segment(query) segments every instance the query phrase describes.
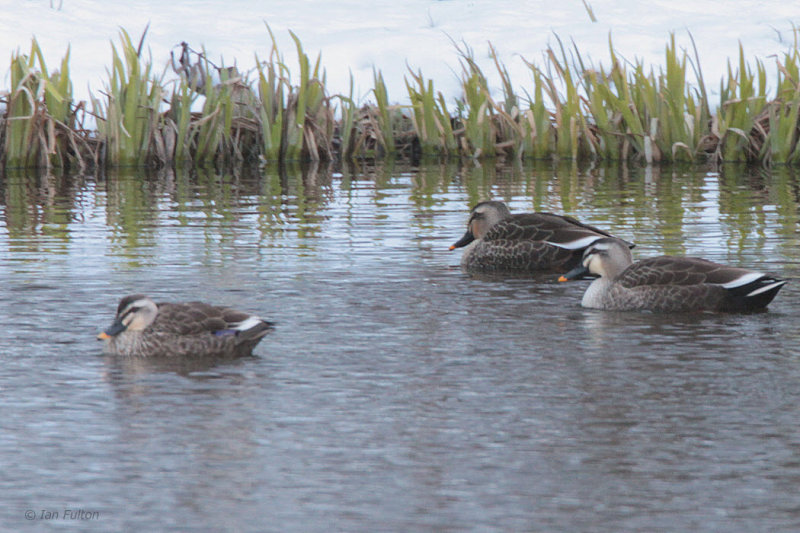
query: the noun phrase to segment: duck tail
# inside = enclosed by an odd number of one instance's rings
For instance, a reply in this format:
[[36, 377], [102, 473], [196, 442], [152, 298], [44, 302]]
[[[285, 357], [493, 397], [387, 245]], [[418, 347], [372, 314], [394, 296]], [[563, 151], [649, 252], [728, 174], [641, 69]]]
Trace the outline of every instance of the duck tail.
[[780, 290], [786, 284], [786, 280], [784, 280], [770, 276], [762, 276], [746, 284], [733, 288], [729, 289], [730, 293], [733, 298], [743, 310], [752, 310], [763, 309], [773, 300]]
[[259, 339], [265, 335], [274, 328], [275, 324], [255, 316], [251, 316], [234, 327], [238, 336], [244, 339], [252, 340]]

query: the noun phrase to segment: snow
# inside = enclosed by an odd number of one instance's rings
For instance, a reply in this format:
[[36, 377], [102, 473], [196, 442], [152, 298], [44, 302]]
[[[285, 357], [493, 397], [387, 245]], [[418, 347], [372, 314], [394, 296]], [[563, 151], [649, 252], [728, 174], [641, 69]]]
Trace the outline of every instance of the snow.
[[[199, 51], [203, 46], [213, 61], [249, 70], [256, 66], [255, 54], [266, 59], [271, 48], [266, 23], [274, 30], [280, 50], [290, 67], [295, 65], [294, 45], [288, 31], [295, 32], [312, 59], [321, 51], [329, 92], [348, 94], [351, 72], [356, 84], [355, 96], [363, 102], [370, 97], [374, 67], [383, 72], [392, 102], [407, 102], [405, 80], [409, 67], [434, 81], [435, 88], [451, 99], [459, 95], [458, 77], [460, 69], [455, 42], [471, 47], [490, 80], [496, 80], [486, 44], [492, 43], [519, 88], [530, 86], [531, 74], [523, 59], [542, 65], [542, 54], [548, 45], [557, 46], [556, 35], [569, 47], [573, 41], [585, 59], [608, 65], [609, 34], [619, 55], [631, 60], [640, 58], [653, 67], [662, 65], [670, 32], [674, 32], [680, 47], [690, 48], [689, 31], [695, 39], [708, 89], [714, 94], [730, 60], [737, 61], [739, 41], [743, 44], [747, 59], [760, 58], [774, 71], [771, 55], [782, 55], [794, 44], [794, 24], [800, 24], [800, 2], [781, 0], [588, 0], [598, 22], [592, 22], [581, 0], [552, 1], [404, 0], [356, 1], [269, 0], [260, 2], [241, 0], [175, 0], [168, 2], [149, 0], [0, 0], [0, 50], [9, 60], [14, 49], [27, 53], [34, 35], [43, 49], [49, 70], [57, 67], [69, 46], [71, 50], [70, 70], [76, 99], [85, 99], [103, 89], [111, 61], [111, 42], [118, 43], [119, 28], [125, 28], [135, 41], [149, 22], [150, 26], [145, 43], [157, 72], [168, 65], [170, 52], [183, 40]], [[8, 66], [2, 67], [4, 91], [9, 88]]]

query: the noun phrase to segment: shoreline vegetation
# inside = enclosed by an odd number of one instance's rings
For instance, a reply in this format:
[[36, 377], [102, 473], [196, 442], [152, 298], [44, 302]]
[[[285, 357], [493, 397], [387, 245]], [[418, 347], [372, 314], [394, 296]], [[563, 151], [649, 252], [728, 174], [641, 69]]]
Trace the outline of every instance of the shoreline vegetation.
[[[410, 67], [405, 80], [407, 105], [392, 104], [380, 70], [373, 70], [373, 87], [365, 104], [354, 101], [352, 77], [349, 95], [328, 93], [321, 55], [311, 60], [298, 37], [292, 32], [299, 65], [287, 66], [267, 25], [271, 48], [268, 58], [255, 57], [256, 67], [244, 75], [234, 67], [219, 67], [183, 42], [180, 57], [173, 57], [160, 75], [142, 52], [148, 28], [136, 43], [123, 28], [118, 43], [111, 43], [112, 63], [104, 88], [88, 102], [73, 100], [68, 49], [58, 69], [49, 71], [35, 37], [28, 54], [12, 53], [9, 90], [0, 91], [0, 168], [38, 168], [82, 171], [111, 167], [183, 167], [256, 163], [266, 165], [298, 161], [462, 159], [513, 161], [527, 160], [620, 161], [643, 164], [748, 162], [766, 166], [800, 164], [798, 117], [800, 109], [800, 29], [796, 28], [793, 48], [775, 59], [774, 89], [767, 86], [767, 66], [761, 60], [748, 61], [740, 44], [737, 61], [729, 61], [726, 75], [719, 83], [719, 103], [712, 108], [694, 41], [691, 50], [679, 49], [673, 33], [665, 47], [665, 66], [656, 68], [621, 58], [609, 38], [610, 65], [585, 63], [580, 51], [561, 42], [545, 51], [542, 65], [526, 61], [533, 81], [520, 95], [491, 43], [487, 48], [502, 85], [494, 91], [467, 44], [452, 42], [459, 55], [462, 94], [451, 102], [435, 89], [434, 82]], [[178, 78], [165, 81], [170, 68]]]

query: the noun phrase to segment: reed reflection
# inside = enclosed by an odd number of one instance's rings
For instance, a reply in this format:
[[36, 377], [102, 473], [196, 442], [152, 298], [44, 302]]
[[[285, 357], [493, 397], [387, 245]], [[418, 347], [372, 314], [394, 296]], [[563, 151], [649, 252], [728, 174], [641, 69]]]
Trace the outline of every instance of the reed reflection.
[[71, 223], [83, 220], [87, 206], [85, 202], [90, 186], [84, 176], [46, 173], [38, 173], [34, 170], [7, 171], [0, 183], [2, 190], [2, 213], [12, 249], [31, 252], [65, 253], [71, 239]]
[[[728, 260], [727, 253], [754, 253], [762, 249], [774, 236], [770, 228], [777, 228], [782, 236], [792, 236], [797, 228], [798, 182], [793, 171], [786, 168], [756, 172], [743, 166], [727, 166], [719, 173], [697, 166], [633, 167], [626, 164], [580, 168], [573, 164], [539, 162], [518, 167], [496, 168], [492, 166], [469, 164], [460, 168], [457, 174], [467, 198], [466, 211], [480, 201], [492, 198], [529, 206], [528, 211], [548, 211], [568, 214], [616, 233], [626, 235], [640, 245], [637, 250], [648, 255], [669, 254], [678, 255], [697, 254], [706, 249], [715, 250], [721, 260]], [[433, 198], [434, 191], [427, 190], [428, 197]], [[781, 247], [786, 248], [785, 239], [781, 239]]]
[[784, 256], [790, 255], [800, 248], [800, 212], [797, 207], [800, 203], [800, 176], [794, 168], [782, 167], [773, 170], [772, 194], [775, 204], [777, 223], [775, 229], [780, 238], [778, 245]]
[[112, 254], [128, 258], [134, 266], [152, 259], [153, 252], [146, 250], [155, 247], [159, 213], [159, 205], [163, 199], [170, 184], [154, 175], [132, 170], [113, 170], [105, 178], [105, 205], [106, 221]]
[[311, 162], [307, 164], [284, 164], [266, 167], [261, 170], [261, 185], [257, 203], [257, 225], [260, 236], [260, 246], [277, 247], [282, 246], [280, 238], [292, 235], [298, 237], [300, 246], [306, 246], [312, 241], [306, 240], [319, 235], [325, 219], [324, 211], [326, 206], [335, 200], [335, 193], [332, 185], [333, 177], [333, 167], [326, 163]]
[[[505, 200], [513, 211], [546, 211], [569, 214], [638, 243], [635, 255], [701, 255], [724, 262], [752, 263], [754, 259], [774, 252], [787, 259], [797, 256], [800, 192], [796, 170], [790, 168], [756, 169], [740, 165], [725, 165], [716, 173], [700, 167], [637, 167], [628, 165], [586, 166], [551, 161], [506, 165], [453, 160], [413, 167], [387, 161], [382, 164], [284, 165], [225, 169], [164, 170], [156, 173], [121, 168], [102, 177], [8, 171], [0, 182], [2, 213], [10, 249], [33, 253], [65, 253], [76, 231], [88, 224], [103, 236], [111, 256], [122, 257], [133, 266], [160, 261], [173, 247], [192, 247], [199, 233], [205, 241], [204, 261], [225, 262], [237, 247], [316, 249], [321, 237], [355, 227], [356, 208], [365, 201], [378, 207], [370, 216], [377, 221], [393, 217], [421, 239], [438, 238], [443, 226], [452, 234], [454, 213], [460, 204], [465, 216], [471, 206], [487, 198]], [[410, 217], [402, 214], [403, 205], [410, 207]]]

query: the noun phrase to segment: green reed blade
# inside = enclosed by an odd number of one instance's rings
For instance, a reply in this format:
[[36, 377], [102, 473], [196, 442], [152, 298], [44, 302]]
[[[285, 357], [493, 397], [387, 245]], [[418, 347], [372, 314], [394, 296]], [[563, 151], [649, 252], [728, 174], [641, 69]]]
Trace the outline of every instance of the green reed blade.
[[393, 112], [389, 104], [388, 90], [381, 72], [373, 67], [373, 87], [372, 92], [375, 98], [378, 111], [378, 122], [379, 142], [387, 155], [392, 155], [396, 152], [395, 131], [395, 121]]

